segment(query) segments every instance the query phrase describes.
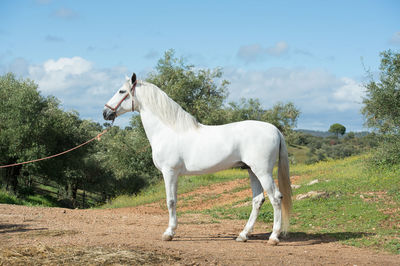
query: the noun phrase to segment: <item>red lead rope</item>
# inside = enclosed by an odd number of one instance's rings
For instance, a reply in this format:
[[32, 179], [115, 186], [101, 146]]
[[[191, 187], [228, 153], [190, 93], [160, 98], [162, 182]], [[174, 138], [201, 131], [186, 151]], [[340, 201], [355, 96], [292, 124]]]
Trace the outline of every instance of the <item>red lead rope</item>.
[[24, 162], [6, 165], [0, 166], [0, 168], [4, 168], [16, 166], [36, 162], [53, 158], [70, 152], [79, 148], [83, 146], [88, 144], [96, 139], [100, 141], [100, 137], [108, 131], [108, 129], [105, 129], [104, 131], [100, 133], [95, 137], [81, 144], [70, 149], [57, 154], [42, 158]]

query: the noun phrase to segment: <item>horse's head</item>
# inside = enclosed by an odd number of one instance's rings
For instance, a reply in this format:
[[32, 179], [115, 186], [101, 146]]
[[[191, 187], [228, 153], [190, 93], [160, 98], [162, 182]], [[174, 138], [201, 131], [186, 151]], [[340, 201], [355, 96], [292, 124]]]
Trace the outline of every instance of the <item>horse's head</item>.
[[136, 83], [137, 83], [136, 79], [136, 75], [134, 72], [130, 80], [128, 77], [125, 82], [121, 87], [115, 94], [105, 105], [103, 112], [103, 116], [105, 120], [114, 120], [118, 116], [130, 111], [134, 111], [135, 106], [135, 102], [134, 98]]

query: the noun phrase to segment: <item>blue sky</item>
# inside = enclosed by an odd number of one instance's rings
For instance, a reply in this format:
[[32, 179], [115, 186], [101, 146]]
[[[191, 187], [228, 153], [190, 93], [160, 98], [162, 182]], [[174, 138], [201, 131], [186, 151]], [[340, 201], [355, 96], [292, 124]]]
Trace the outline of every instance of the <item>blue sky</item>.
[[[332, 123], [344, 124], [348, 131], [363, 131], [363, 118], [360, 112], [362, 98], [365, 94], [362, 85], [367, 82], [365, 68], [377, 73], [380, 61], [379, 53], [387, 49], [400, 50], [400, 1], [189, 1], [71, 1], [41, 0], [17, 1], [5, 0], [0, 2], [0, 74], [12, 71], [21, 77], [34, 79], [43, 95], [54, 95], [60, 100], [65, 110], [77, 110], [82, 117], [103, 123], [101, 114], [103, 106], [123, 82], [125, 76], [135, 71], [143, 80], [166, 50], [174, 48], [177, 56], [186, 58], [187, 62], [201, 68], [222, 67], [224, 78], [231, 82], [229, 86], [229, 100], [233, 101], [243, 97], [259, 98], [264, 108], [269, 108], [278, 101], [285, 102], [291, 101], [302, 111], [297, 127], [306, 129], [327, 130]], [[127, 125], [130, 113], [116, 120], [117, 125]]]

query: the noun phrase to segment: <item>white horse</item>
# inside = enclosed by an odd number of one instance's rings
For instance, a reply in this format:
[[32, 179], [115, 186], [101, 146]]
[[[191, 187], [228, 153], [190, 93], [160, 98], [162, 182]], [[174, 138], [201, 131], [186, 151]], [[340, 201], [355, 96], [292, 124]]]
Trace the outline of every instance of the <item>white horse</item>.
[[[248, 221], [243, 231], [237, 237], [237, 241], [247, 241], [256, 221], [260, 208], [265, 200], [264, 191], [266, 192], [274, 210], [274, 219], [273, 230], [268, 243], [274, 245], [279, 243], [279, 236], [281, 232], [286, 233], [289, 225], [289, 216], [292, 203], [287, 149], [283, 136], [276, 127], [268, 123], [256, 121], [246, 121], [216, 126], [210, 126], [201, 124], [191, 115], [185, 111], [164, 92], [151, 83], [136, 80], [136, 76], [134, 73], [131, 79], [127, 78], [124, 84], [108, 102], [105, 106], [103, 112], [104, 119], [111, 120], [127, 112], [135, 110], [139, 112], [147, 136], [151, 144], [153, 160], [156, 167], [162, 172], [165, 184], [167, 205], [169, 213], [169, 225], [162, 237], [163, 240], [168, 241], [173, 239], [177, 225], [176, 209], [177, 199], [177, 183], [179, 175], [194, 175], [210, 173], [233, 167], [243, 167], [248, 169], [253, 196], [251, 213]], [[275, 184], [272, 174], [277, 157], [279, 157], [278, 174], [279, 190]]]

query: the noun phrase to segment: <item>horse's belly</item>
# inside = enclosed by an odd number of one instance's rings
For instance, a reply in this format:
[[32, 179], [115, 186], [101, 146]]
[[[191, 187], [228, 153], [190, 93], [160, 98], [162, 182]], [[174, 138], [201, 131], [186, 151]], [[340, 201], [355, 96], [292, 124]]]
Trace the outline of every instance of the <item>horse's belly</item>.
[[188, 175], [208, 174], [213, 173], [230, 168], [234, 167], [234, 166], [238, 165], [239, 161], [233, 162], [235, 161], [222, 161], [224, 162], [220, 162], [217, 164], [208, 164], [206, 161], [203, 165], [202, 162], [201, 162], [195, 165], [185, 165], [185, 170], [183, 174]]
[[238, 153], [234, 150], [228, 147], [224, 147], [211, 145], [203, 145], [192, 150], [189, 155], [184, 158], [185, 174], [200, 174], [211, 173], [223, 170], [237, 165], [240, 161], [240, 157]]

